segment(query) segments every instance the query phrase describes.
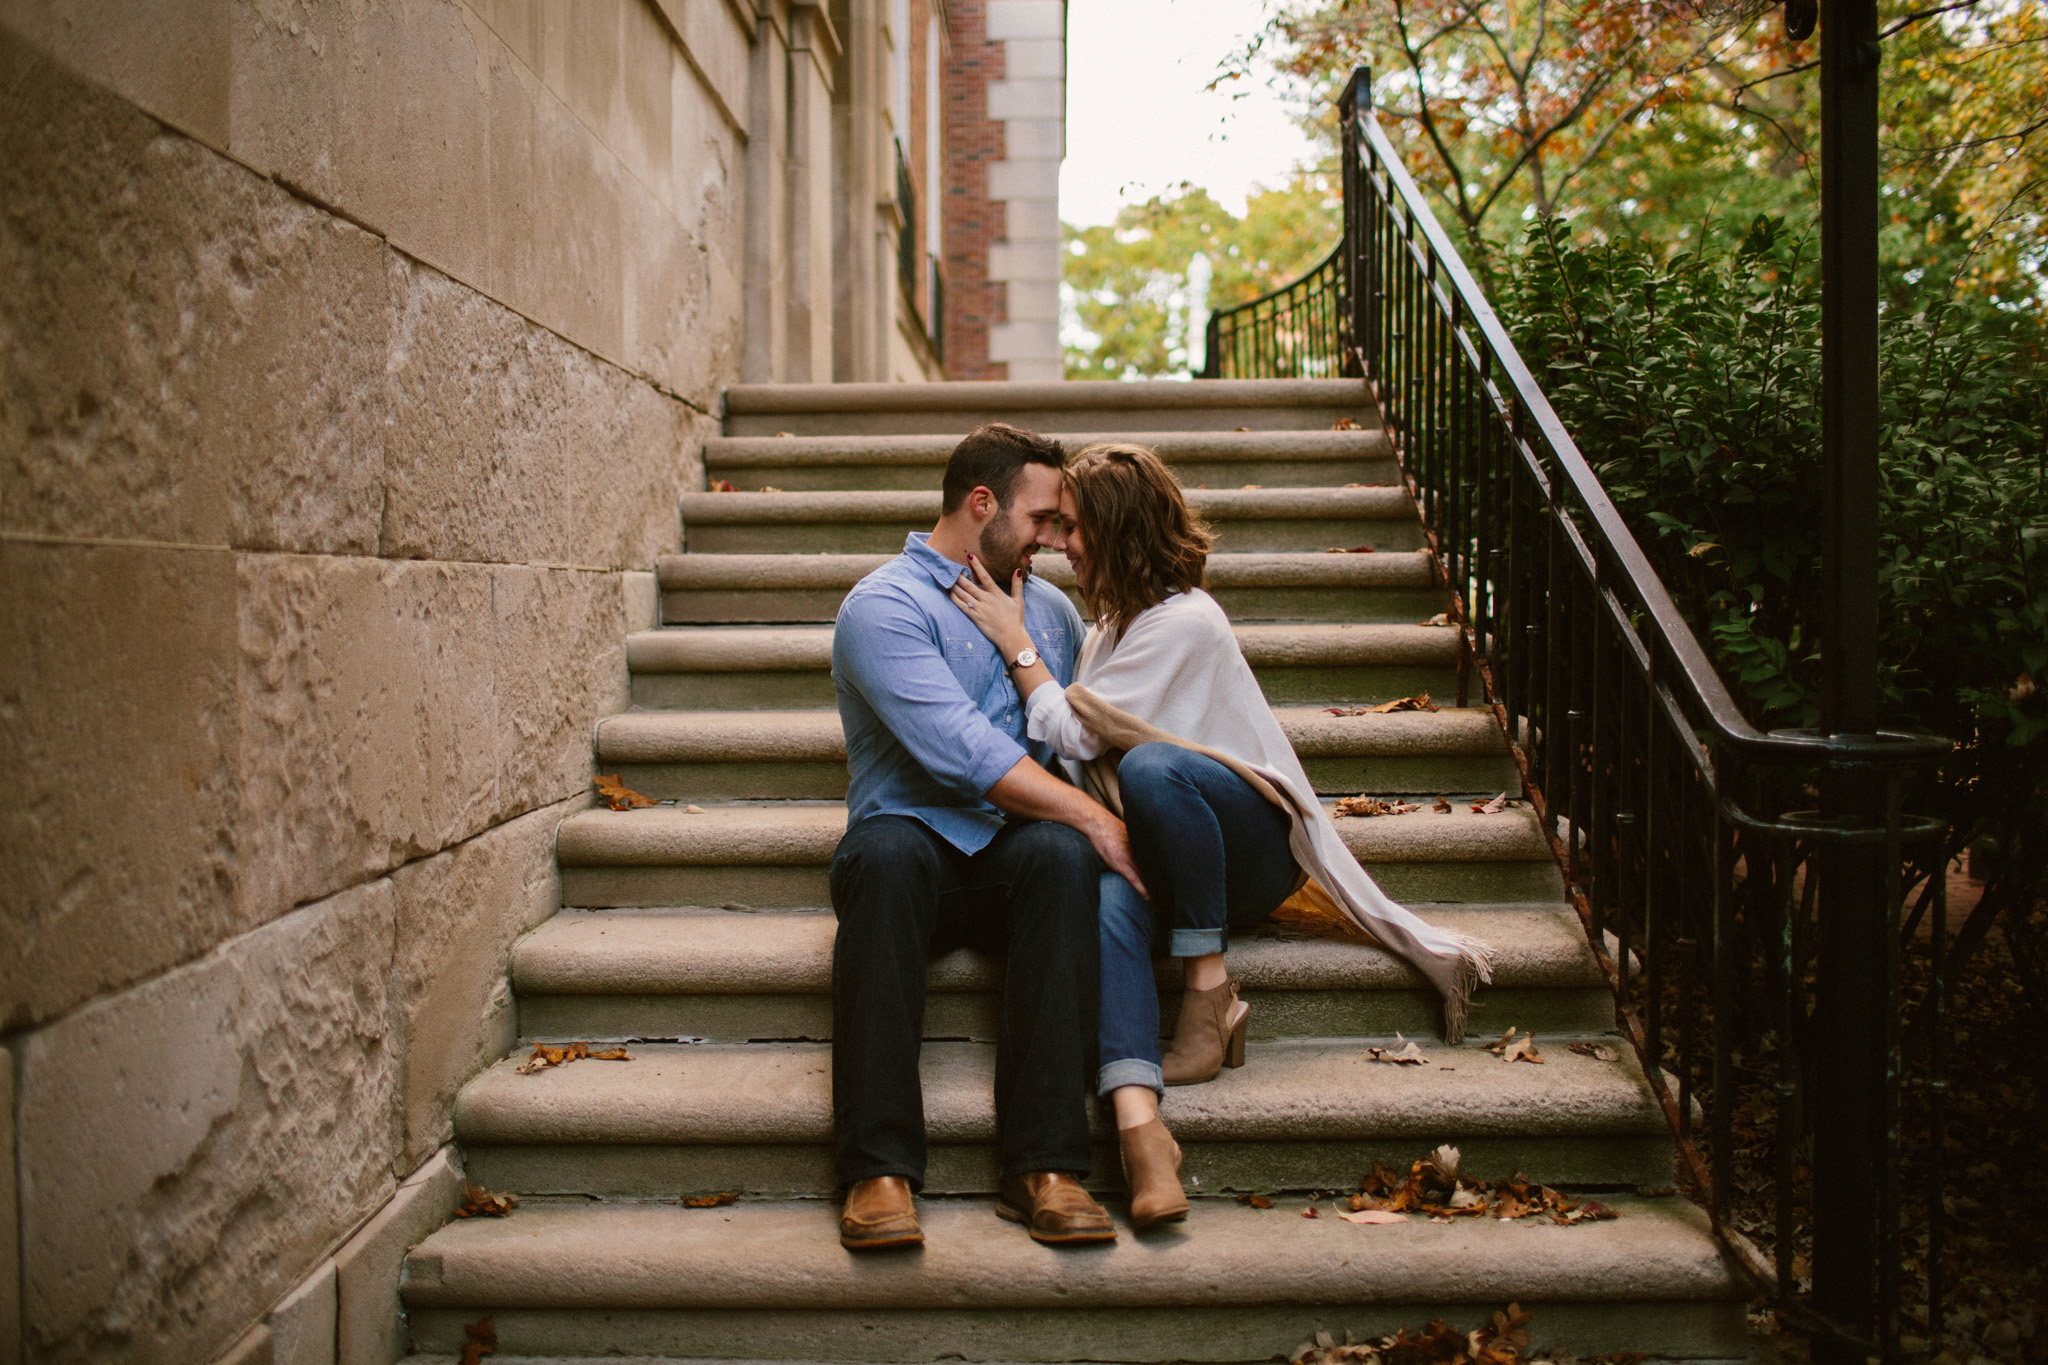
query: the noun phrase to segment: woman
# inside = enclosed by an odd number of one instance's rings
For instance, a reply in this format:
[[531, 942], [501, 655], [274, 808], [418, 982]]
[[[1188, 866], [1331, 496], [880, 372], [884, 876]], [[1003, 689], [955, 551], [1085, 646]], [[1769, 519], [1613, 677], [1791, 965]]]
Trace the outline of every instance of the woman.
[[[1310, 876], [1348, 916], [1437, 985], [1446, 1000], [1446, 1036], [1459, 1042], [1471, 990], [1490, 975], [1486, 944], [1434, 928], [1386, 897], [1348, 852], [1274, 717], [1219, 606], [1201, 587], [1211, 540], [1160, 459], [1142, 445], [1108, 442], [1084, 449], [1068, 469], [1061, 507], [1064, 549], [1094, 625], [1082, 646], [1072, 686], [1061, 688], [1032, 653], [1022, 614], [1023, 572], [1002, 592], [977, 560], [952, 591], [954, 600], [1013, 665], [1031, 736], [1049, 742], [1075, 769], [1082, 784], [1126, 820], [1135, 861], [1159, 915], [1117, 874], [1101, 879], [1102, 988], [1099, 1092], [1111, 1097], [1138, 1229], [1186, 1217], [1178, 1146], [1158, 1116], [1163, 1086], [1204, 1082], [1243, 1062], [1248, 1013], [1225, 963], [1228, 929], [1263, 920]], [[1182, 959], [1185, 987], [1172, 1043], [1162, 1057], [1152, 954], [1162, 926], [1165, 952]]]

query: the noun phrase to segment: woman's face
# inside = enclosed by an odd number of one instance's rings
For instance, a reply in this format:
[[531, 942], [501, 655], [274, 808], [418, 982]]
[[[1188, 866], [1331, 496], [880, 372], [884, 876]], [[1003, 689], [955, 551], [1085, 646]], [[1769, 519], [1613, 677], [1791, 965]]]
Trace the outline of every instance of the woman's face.
[[1078, 579], [1087, 573], [1085, 562], [1084, 536], [1072, 487], [1063, 488], [1059, 506], [1060, 532], [1052, 547], [1066, 554]]

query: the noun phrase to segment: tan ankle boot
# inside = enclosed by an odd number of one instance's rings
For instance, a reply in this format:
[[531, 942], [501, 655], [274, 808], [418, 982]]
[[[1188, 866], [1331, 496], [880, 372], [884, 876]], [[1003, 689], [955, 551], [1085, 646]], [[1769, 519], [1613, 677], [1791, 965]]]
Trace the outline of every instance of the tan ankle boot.
[[1118, 1132], [1123, 1170], [1131, 1197], [1131, 1221], [1136, 1230], [1142, 1232], [1160, 1224], [1185, 1219], [1190, 1209], [1180, 1178], [1182, 1151], [1163, 1122], [1156, 1117], [1141, 1125]]
[[1202, 991], [1184, 991], [1171, 1047], [1162, 1059], [1163, 1081], [1168, 1086], [1201, 1083], [1214, 1079], [1222, 1067], [1242, 1067], [1248, 1010], [1233, 1026], [1229, 1021], [1238, 1004], [1238, 981], [1229, 977], [1222, 985]]

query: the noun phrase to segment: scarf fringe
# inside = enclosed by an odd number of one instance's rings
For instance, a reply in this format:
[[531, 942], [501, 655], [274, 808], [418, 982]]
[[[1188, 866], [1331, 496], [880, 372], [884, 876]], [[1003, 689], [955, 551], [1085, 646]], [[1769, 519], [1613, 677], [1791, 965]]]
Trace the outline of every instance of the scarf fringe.
[[1491, 984], [1494, 951], [1491, 945], [1475, 937], [1452, 931], [1439, 931], [1447, 933], [1459, 951], [1454, 988], [1444, 996], [1444, 1031], [1446, 1044], [1456, 1046], [1463, 1042], [1466, 1034], [1470, 1002], [1479, 984]]

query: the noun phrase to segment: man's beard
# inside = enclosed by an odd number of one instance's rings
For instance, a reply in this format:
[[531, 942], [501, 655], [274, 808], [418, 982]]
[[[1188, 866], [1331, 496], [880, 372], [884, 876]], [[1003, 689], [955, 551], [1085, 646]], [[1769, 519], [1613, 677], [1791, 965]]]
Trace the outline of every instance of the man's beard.
[[1023, 548], [1011, 542], [1010, 537], [1014, 534], [1007, 525], [1007, 517], [998, 517], [984, 526], [979, 539], [980, 558], [984, 567], [1001, 591], [1008, 592], [1012, 586], [1011, 579], [1016, 570], [1022, 567], [1028, 579], [1032, 566], [1024, 559]]

